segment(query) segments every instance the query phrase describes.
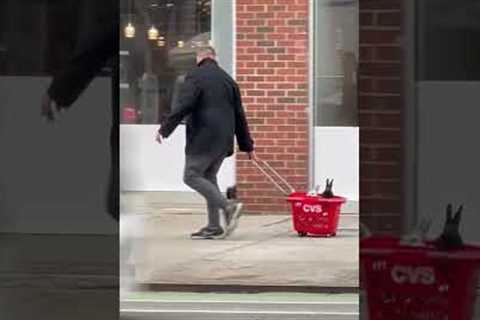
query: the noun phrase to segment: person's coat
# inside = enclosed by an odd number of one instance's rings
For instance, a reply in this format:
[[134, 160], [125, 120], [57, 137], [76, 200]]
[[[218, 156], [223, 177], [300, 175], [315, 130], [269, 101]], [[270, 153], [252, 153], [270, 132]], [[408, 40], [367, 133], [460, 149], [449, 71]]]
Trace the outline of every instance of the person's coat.
[[171, 135], [177, 126], [186, 118], [186, 143], [185, 154], [190, 155], [219, 155], [223, 153], [227, 156], [231, 156], [234, 151], [234, 139], [236, 135], [240, 151], [251, 153], [254, 149], [254, 143], [251, 137], [241, 99], [239, 87], [232, 78], [211, 59], [204, 59], [199, 65], [187, 74], [175, 107], [161, 125], [159, 132], [165, 138]]
[[59, 108], [69, 108], [81, 95], [86, 89], [98, 73], [106, 66], [108, 61], [112, 61], [111, 76], [112, 81], [111, 90], [111, 103], [112, 115], [110, 139], [111, 167], [109, 189], [107, 196], [107, 210], [114, 218], [118, 220], [119, 214], [119, 116], [119, 95], [118, 91], [119, 83], [119, 63], [118, 54], [119, 50], [118, 41], [119, 37], [118, 24], [116, 20], [110, 20], [101, 25], [96, 31], [91, 34], [88, 41], [84, 43], [61, 72], [55, 75], [49, 87], [47, 92], [51, 99], [56, 102]]

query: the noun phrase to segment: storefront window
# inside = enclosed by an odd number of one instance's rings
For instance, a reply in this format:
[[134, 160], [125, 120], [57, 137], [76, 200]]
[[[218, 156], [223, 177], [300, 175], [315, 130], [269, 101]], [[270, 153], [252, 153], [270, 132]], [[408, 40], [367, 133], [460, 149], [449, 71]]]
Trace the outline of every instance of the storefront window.
[[315, 11], [314, 72], [314, 113], [316, 126], [357, 126], [357, 121], [356, 77], [358, 57], [358, 13], [358, 0], [319, 0], [314, 2]]
[[175, 105], [175, 99], [186, 72], [195, 66], [195, 51], [197, 47], [211, 45], [211, 1], [207, 0], [121, 0], [121, 24], [122, 30], [120, 43], [121, 77], [120, 92], [121, 96], [122, 124], [158, 124]]
[[450, 2], [433, 0], [425, 0], [416, 2], [417, 10], [417, 55], [418, 59], [417, 80], [422, 81], [480, 81], [480, 76], [480, 5], [479, 1], [459, 0]]
[[44, 0], [22, 1], [5, 0], [0, 2], [0, 74], [4, 75], [29, 76], [42, 76], [51, 75], [64, 66], [73, 53], [79, 37], [79, 29], [81, 14], [84, 10], [81, 2], [69, 0], [63, 1], [52, 1]]

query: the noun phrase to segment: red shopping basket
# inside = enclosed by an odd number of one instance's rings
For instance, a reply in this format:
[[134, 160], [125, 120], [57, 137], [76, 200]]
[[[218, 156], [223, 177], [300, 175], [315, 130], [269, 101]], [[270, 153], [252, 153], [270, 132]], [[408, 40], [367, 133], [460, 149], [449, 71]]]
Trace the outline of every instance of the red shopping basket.
[[435, 248], [431, 242], [421, 246], [415, 246], [404, 244], [397, 238], [384, 236], [379, 236], [362, 239], [360, 252], [361, 266], [361, 284], [366, 293], [369, 320], [471, 320], [474, 313], [480, 256], [480, 246], [466, 245], [461, 249], [445, 251]]
[[[291, 207], [293, 226], [298, 235], [302, 237], [309, 234], [323, 236], [336, 236], [339, 218], [341, 206], [346, 200], [345, 198], [336, 196], [331, 198], [324, 198], [318, 194], [310, 194], [306, 192], [298, 192], [276, 171], [265, 161], [256, 159], [254, 163], [265, 176], [270, 179], [277, 188], [287, 196], [286, 200], [290, 203]], [[275, 181], [276, 177], [279, 181]]]

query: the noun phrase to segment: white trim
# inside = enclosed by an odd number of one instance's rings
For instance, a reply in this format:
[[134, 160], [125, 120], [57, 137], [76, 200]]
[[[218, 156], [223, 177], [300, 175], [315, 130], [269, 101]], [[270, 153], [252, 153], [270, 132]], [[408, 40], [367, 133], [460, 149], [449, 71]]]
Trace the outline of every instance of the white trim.
[[177, 314], [181, 313], [192, 314], [213, 314], [244, 315], [242, 314], [249, 315], [350, 315], [354, 316], [360, 314], [357, 312], [320, 312], [298, 311], [250, 311], [228, 310], [192, 310], [188, 309], [182, 310], [160, 309], [120, 309], [120, 313], [166, 313]]
[[237, 30], [236, 26], [237, 20], [236, 13], [236, 6], [237, 2], [236, 0], [232, 0], [232, 17], [233, 29], [232, 27], [233, 32], [232, 53], [232, 76], [235, 80], [236, 78], [237, 54], [236, 55], [237, 43]]
[[158, 299], [160, 300], [152, 299], [128, 299], [120, 301], [123, 303], [165, 303], [172, 304], [176, 303], [189, 304], [231, 304], [229, 303], [238, 304], [267, 305], [326, 305], [357, 305], [360, 303], [356, 302], [346, 301], [347, 302], [337, 301], [276, 301], [259, 301], [237, 300], [166, 300]]
[[406, 60], [404, 85], [406, 89], [406, 96], [404, 109], [403, 124], [404, 151], [403, 158], [403, 177], [404, 211], [406, 219], [403, 224], [404, 231], [413, 230], [417, 222], [418, 218], [417, 183], [418, 179], [417, 166], [417, 154], [418, 140], [417, 133], [418, 127], [417, 122], [418, 118], [417, 113], [416, 88], [416, 83], [415, 70], [416, 66], [415, 55], [416, 48], [415, 43], [416, 39], [416, 21], [415, 17], [416, 13], [415, 7], [417, 3], [413, 0], [408, 0], [405, 5], [406, 11], [404, 18], [405, 31], [406, 35], [404, 36], [405, 42], [404, 44]]
[[315, 133], [314, 119], [315, 113], [315, 74], [314, 70], [315, 64], [315, 40], [314, 36], [315, 24], [315, 0], [309, 0], [309, 11], [308, 15], [309, 19], [309, 27], [308, 31], [309, 41], [308, 68], [309, 72], [308, 79], [308, 86], [309, 90], [308, 97], [308, 120], [309, 124], [308, 133], [309, 146], [308, 155], [308, 189], [314, 188], [315, 172], [315, 139], [314, 141]]

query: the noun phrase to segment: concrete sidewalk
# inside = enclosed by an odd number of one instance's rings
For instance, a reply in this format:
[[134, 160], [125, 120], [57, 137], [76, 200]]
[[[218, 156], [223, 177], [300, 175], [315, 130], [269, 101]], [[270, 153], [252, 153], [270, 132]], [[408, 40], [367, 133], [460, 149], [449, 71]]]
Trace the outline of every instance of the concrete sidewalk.
[[[243, 216], [236, 232], [226, 240], [191, 240], [188, 235], [205, 224], [205, 214], [198, 214], [202, 209], [190, 210], [186, 208], [173, 211], [165, 207], [156, 209], [151, 214], [132, 214], [123, 216], [123, 235], [133, 231], [134, 224], [127, 219], [135, 220], [143, 226], [135, 230], [135, 240], [131, 259], [136, 268], [136, 281], [141, 284], [207, 285], [238, 286], [292, 286], [358, 288], [358, 215], [342, 214], [337, 236], [332, 238], [299, 238], [292, 228], [290, 217], [285, 215], [273, 216]], [[192, 215], [189, 211], [198, 212]]]

